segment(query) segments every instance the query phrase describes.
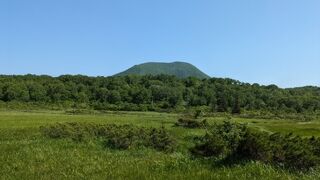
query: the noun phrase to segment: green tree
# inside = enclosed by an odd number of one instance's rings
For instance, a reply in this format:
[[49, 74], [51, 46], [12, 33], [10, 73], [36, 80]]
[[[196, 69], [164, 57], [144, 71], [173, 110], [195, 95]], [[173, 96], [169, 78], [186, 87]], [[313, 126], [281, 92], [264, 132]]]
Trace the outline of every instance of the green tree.
[[55, 82], [53, 83], [48, 85], [48, 89], [47, 93], [50, 98], [53, 102], [57, 102], [67, 100], [69, 96], [69, 93], [71, 93], [67, 91], [64, 84], [61, 82]]
[[133, 89], [132, 87], [130, 93], [132, 97], [132, 102], [136, 104], [140, 104], [149, 103], [151, 102], [151, 91], [143, 87], [134, 87]]
[[6, 89], [4, 95], [4, 100], [7, 101], [14, 101], [12, 100], [21, 101], [28, 101], [29, 99], [29, 93], [27, 87], [26, 88], [25, 84], [20, 83], [17, 83], [13, 84], [9, 84]]
[[219, 93], [217, 99], [217, 111], [220, 112], [227, 112], [228, 110], [228, 104], [227, 99], [224, 93]]
[[0, 85], [0, 100], [3, 100], [3, 95], [4, 97], [3, 92], [3, 88], [1, 84]]
[[84, 92], [79, 92], [77, 95], [77, 100], [76, 101], [80, 103], [88, 103], [89, 101], [89, 99], [86, 93]]
[[109, 91], [105, 88], [100, 88], [96, 90], [96, 100], [102, 102], [107, 102], [108, 100]]
[[170, 107], [175, 107], [181, 103], [182, 99], [182, 94], [180, 90], [176, 89], [170, 89], [168, 92], [167, 97]]
[[30, 100], [33, 101], [42, 101], [46, 99], [46, 94], [47, 94], [46, 90], [41, 84], [33, 82], [31, 82], [27, 84], [27, 87], [29, 92]]
[[240, 100], [239, 95], [236, 95], [234, 103], [232, 110], [232, 113], [235, 114], [241, 114]]
[[110, 90], [112, 91], [109, 91], [107, 99], [108, 101], [108, 103], [115, 104], [119, 103], [121, 101], [121, 97], [119, 92], [114, 90]]

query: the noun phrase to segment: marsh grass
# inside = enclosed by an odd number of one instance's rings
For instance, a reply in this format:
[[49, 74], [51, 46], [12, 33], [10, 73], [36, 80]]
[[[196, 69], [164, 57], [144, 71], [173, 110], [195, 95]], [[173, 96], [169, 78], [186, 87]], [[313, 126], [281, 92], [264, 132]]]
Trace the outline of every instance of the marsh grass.
[[[193, 146], [192, 137], [204, 135], [206, 130], [200, 129], [190, 129], [179, 127], [173, 127], [178, 115], [159, 113], [109, 113], [94, 115], [68, 115], [63, 112], [50, 111], [42, 112], [25, 112], [5, 111], [0, 113], [0, 179], [220, 179], [315, 179], [320, 179], [320, 169], [316, 168], [307, 172], [291, 172], [282, 168], [277, 167], [254, 161], [249, 161], [242, 164], [232, 164], [234, 165], [221, 164], [220, 159], [210, 158], [193, 158], [188, 152], [188, 148]], [[60, 123], [71, 122], [106, 124], [115, 124], [119, 125], [132, 124], [137, 127], [156, 128], [163, 126], [175, 137], [179, 145], [175, 152], [169, 153], [158, 151], [152, 148], [129, 149], [124, 151], [110, 148], [103, 148], [99, 141], [76, 142], [71, 139], [52, 139], [43, 136], [39, 130], [39, 126], [44, 126], [53, 125], [58, 122]], [[242, 119], [240, 118], [235, 121], [248, 122], [250, 126], [264, 129], [269, 131], [286, 129], [288, 124], [292, 131], [299, 129], [298, 134], [309, 136], [308, 128], [305, 130], [295, 121], [287, 121], [274, 124], [275, 121], [265, 121]], [[224, 118], [207, 118], [209, 124], [222, 122]], [[318, 121], [312, 121], [307, 127], [319, 127]], [[255, 121], [258, 123], [249, 123]]]

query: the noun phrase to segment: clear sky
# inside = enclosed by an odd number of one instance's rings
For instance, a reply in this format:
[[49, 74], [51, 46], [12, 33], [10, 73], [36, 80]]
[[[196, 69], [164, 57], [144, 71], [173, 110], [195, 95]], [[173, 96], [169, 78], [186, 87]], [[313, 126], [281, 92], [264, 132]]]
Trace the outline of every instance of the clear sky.
[[63, 74], [83, 74], [93, 76], [99, 75], [104, 76], [112, 75], [133, 65], [149, 61], [169, 62], [174, 61], [184, 61], [194, 64], [210, 76], [219, 77], [227, 77], [250, 83], [276, 84], [282, 87], [288, 87], [308, 85], [315, 85], [320, 86], [320, 0], [314, 0], [144, 0], [0, 0], [0, 74], [47, 74], [56, 76]]

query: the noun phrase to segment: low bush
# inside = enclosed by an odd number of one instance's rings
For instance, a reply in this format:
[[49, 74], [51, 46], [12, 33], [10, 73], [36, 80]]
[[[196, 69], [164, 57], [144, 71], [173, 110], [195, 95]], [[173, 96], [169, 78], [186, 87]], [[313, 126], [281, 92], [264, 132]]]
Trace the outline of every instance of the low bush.
[[208, 126], [208, 124], [207, 120], [202, 120], [202, 121], [200, 120], [188, 118], [180, 118], [175, 124], [175, 126], [179, 126], [187, 128], [203, 128], [207, 126]]
[[265, 162], [271, 162], [272, 160], [273, 153], [272, 152], [273, 148], [270, 140], [269, 139], [269, 134], [267, 133], [256, 131], [252, 129], [247, 129], [246, 132], [239, 143], [238, 148], [237, 146], [236, 150], [233, 155], [236, 156], [243, 158], [255, 160], [259, 160]]
[[73, 114], [71, 115], [80, 114], [95, 114], [95, 111], [90, 109], [69, 109], [64, 112], [67, 114]]
[[154, 148], [155, 149], [162, 151], [168, 151], [173, 152], [176, 147], [176, 142], [169, 133], [164, 127], [159, 128], [161, 129], [157, 129], [153, 128], [149, 133], [147, 136], [148, 140], [147, 139], [148, 146], [150, 146]]
[[154, 128], [150, 129], [142, 128], [138, 128], [131, 126], [126, 126], [126, 128], [120, 128], [116, 131], [111, 134], [105, 133], [103, 134], [107, 138], [105, 142], [106, 145], [112, 148], [119, 149], [128, 149], [140, 147], [150, 147], [157, 150], [162, 151], [171, 152], [175, 150], [176, 144], [175, 140], [173, 138], [166, 129], [162, 127], [159, 129]]
[[253, 129], [241, 124], [233, 123], [227, 121], [222, 124], [216, 124], [209, 128], [205, 136], [199, 138], [196, 146], [191, 149], [191, 152], [196, 155], [203, 156], [219, 156], [225, 159], [238, 161], [242, 159], [251, 160], [256, 160], [292, 169], [307, 170], [320, 164], [319, 151], [320, 139], [316, 138], [304, 138], [290, 134], [286, 135], [277, 134], [270, 134]]
[[238, 147], [240, 142], [242, 138], [246, 132], [247, 126], [240, 124], [234, 123], [228, 122], [230, 121], [226, 121], [222, 124], [216, 124], [207, 128], [207, 132], [204, 137], [199, 138], [197, 143], [195, 147], [190, 150], [195, 154], [205, 156], [227, 156], [231, 153]]
[[94, 129], [95, 131], [95, 128], [93, 124], [88, 124], [85, 126], [79, 123], [75, 123], [71, 122], [72, 123], [56, 123], [56, 124], [44, 127], [45, 126], [40, 127], [41, 131], [44, 135], [48, 137], [57, 139], [66, 138], [70, 138], [77, 141], [81, 141], [84, 140], [85, 137], [91, 136], [95, 134]]
[[[286, 135], [282, 135], [278, 133], [270, 136], [270, 141], [272, 152], [272, 161], [277, 164], [288, 167], [296, 169], [309, 169], [313, 167], [319, 165], [320, 161], [319, 155], [316, 150], [320, 147], [316, 144], [312, 143], [311, 138], [303, 138], [299, 136], [295, 136], [291, 134]], [[316, 140], [319, 141], [319, 139]]]
[[161, 151], [171, 152], [175, 149], [176, 145], [176, 141], [167, 130], [163, 127], [159, 129], [151, 128], [146, 128], [138, 127], [131, 125], [122, 125], [108, 124], [102, 125], [90, 123], [59, 123], [45, 127], [41, 127], [41, 133], [50, 138], [60, 139], [63, 138], [69, 138], [75, 141], [79, 142], [84, 141], [90, 139], [102, 138], [105, 146], [116, 149], [129, 149], [141, 147], [149, 147]]

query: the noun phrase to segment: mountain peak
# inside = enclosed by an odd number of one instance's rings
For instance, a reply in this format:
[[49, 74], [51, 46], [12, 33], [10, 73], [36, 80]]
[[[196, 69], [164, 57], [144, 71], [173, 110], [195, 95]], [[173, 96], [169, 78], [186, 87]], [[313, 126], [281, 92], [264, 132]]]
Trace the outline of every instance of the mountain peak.
[[177, 61], [174, 62], [169, 63], [159, 62], [149, 62], [137, 65], [134, 66], [125, 71], [115, 75], [116, 76], [123, 76], [132, 74], [139, 75], [148, 75], [146, 74], [155, 75], [163, 74], [170, 75], [174, 75], [180, 78], [193, 77], [195, 77], [201, 79], [209, 78], [210, 77], [201, 71], [196, 67], [189, 63]]

